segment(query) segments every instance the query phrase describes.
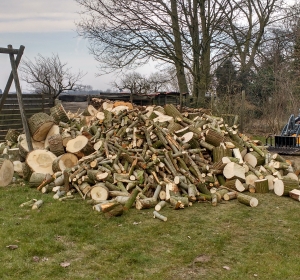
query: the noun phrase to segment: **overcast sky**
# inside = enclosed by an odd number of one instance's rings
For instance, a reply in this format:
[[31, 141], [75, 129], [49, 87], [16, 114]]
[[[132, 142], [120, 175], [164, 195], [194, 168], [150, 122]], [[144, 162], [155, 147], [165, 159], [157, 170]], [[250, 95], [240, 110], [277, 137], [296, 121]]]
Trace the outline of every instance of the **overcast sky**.
[[[75, 24], [74, 22], [79, 20], [79, 14], [80, 8], [74, 0], [10, 0], [0, 0], [0, 47], [7, 47], [10, 43], [16, 49], [21, 45], [25, 45], [24, 57], [28, 58], [32, 60], [39, 54], [50, 57], [53, 53], [58, 54], [62, 62], [67, 62], [70, 67], [75, 71], [82, 70], [89, 73], [82, 80], [83, 84], [91, 85], [95, 89], [100, 89], [105, 90], [111, 87], [111, 83], [115, 78], [111, 76], [95, 77], [97, 70], [97, 64], [93, 57], [88, 53], [88, 42], [77, 36]], [[0, 54], [0, 89], [4, 90], [10, 71], [10, 67], [9, 56], [5, 54]], [[22, 90], [27, 92], [28, 86], [22, 82]]]

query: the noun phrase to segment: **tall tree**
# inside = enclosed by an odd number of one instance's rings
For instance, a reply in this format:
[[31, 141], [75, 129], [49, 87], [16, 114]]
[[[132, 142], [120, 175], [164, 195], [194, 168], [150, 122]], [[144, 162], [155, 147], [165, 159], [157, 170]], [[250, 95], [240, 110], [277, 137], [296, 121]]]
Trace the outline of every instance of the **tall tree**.
[[235, 57], [236, 61], [239, 65], [239, 77], [241, 85], [245, 88], [249, 82], [248, 79], [250, 73], [256, 65], [257, 57], [259, 54], [261, 45], [267, 40], [271, 40], [270, 33], [267, 33], [267, 29], [275, 23], [283, 19], [283, 14], [279, 12], [283, 7], [283, 1], [279, 0], [227, 0], [227, 5], [224, 9], [226, 16], [226, 26], [228, 27], [223, 29], [227, 36], [227, 39], [219, 42], [221, 47], [229, 53], [230, 55]]

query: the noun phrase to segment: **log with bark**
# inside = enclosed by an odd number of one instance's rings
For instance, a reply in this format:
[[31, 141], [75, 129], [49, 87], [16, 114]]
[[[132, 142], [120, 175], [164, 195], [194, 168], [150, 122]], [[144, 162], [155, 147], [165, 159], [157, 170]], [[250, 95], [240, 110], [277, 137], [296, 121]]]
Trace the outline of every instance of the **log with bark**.
[[14, 173], [14, 167], [13, 163], [9, 160], [8, 159], [0, 158], [0, 187], [4, 187], [10, 184], [12, 180]]
[[33, 140], [38, 141], [46, 140], [45, 139], [49, 131], [54, 124], [54, 119], [50, 116], [48, 114], [44, 113], [40, 112], [42, 113], [37, 113], [31, 116], [28, 120], [28, 124]]

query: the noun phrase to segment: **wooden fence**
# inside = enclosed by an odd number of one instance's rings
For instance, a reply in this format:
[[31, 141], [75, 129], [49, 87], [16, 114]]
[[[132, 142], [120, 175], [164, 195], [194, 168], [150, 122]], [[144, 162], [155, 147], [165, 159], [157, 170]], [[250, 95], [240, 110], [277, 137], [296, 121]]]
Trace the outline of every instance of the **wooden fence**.
[[[13, 129], [17, 130], [21, 132], [23, 131], [23, 126], [17, 98], [17, 94], [9, 94], [6, 99], [3, 107], [0, 113], [0, 141], [4, 141], [8, 129]], [[22, 98], [24, 106], [24, 110], [26, 115], [26, 118], [30, 118], [33, 114], [41, 112], [50, 113], [50, 108], [53, 107], [53, 99], [49, 96], [44, 95], [40, 94], [22, 94]], [[2, 94], [0, 94], [0, 98], [2, 98]]]

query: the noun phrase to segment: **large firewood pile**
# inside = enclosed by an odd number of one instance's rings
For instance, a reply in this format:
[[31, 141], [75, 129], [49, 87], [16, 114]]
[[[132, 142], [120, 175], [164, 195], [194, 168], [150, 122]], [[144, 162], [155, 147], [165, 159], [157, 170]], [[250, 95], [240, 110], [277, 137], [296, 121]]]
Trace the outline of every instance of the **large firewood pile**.
[[[214, 116], [203, 110], [187, 110], [182, 113], [173, 105], [140, 107], [124, 102], [112, 102], [96, 99], [81, 113], [66, 113], [61, 103], [51, 109], [51, 116], [41, 112], [28, 119], [32, 140], [33, 150], [29, 151], [25, 136], [13, 130], [8, 131], [5, 142], [0, 145], [0, 186], [6, 186], [17, 177], [28, 182], [30, 186], [36, 188], [43, 193], [53, 193], [53, 198], [63, 201], [80, 197], [92, 204], [93, 209], [104, 213], [108, 216], [117, 216], [133, 207], [139, 210], [153, 208], [154, 216], [166, 222], [166, 218], [158, 212], [167, 205], [176, 209], [186, 208], [197, 202], [208, 202], [215, 206], [221, 202], [237, 198], [239, 202], [254, 207], [258, 205], [258, 201], [251, 193], [264, 193], [273, 192], [279, 196], [290, 196], [299, 201], [299, 187], [298, 170], [294, 170], [292, 163], [277, 154], [272, 154], [258, 141], [253, 141], [238, 132], [237, 126], [227, 126], [221, 117]], [[37, 209], [42, 205], [42, 201], [31, 201], [24, 203]]]

